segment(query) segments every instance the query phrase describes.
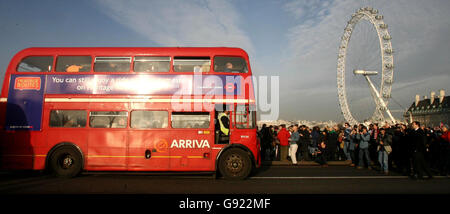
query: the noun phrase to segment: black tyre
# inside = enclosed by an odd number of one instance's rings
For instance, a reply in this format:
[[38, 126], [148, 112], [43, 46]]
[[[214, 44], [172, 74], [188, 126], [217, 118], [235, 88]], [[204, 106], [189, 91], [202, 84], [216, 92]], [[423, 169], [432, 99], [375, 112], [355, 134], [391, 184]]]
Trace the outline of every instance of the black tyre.
[[62, 146], [54, 151], [51, 155], [48, 164], [49, 164], [49, 168], [54, 175], [65, 178], [70, 178], [74, 177], [80, 173], [82, 169], [82, 160], [83, 162], [82, 156], [78, 150], [71, 146]]
[[248, 153], [242, 150], [243, 149], [234, 148], [226, 151], [221, 156], [219, 160], [219, 170], [222, 176], [226, 179], [231, 179], [238, 180], [245, 179], [250, 173], [252, 169], [252, 164]]

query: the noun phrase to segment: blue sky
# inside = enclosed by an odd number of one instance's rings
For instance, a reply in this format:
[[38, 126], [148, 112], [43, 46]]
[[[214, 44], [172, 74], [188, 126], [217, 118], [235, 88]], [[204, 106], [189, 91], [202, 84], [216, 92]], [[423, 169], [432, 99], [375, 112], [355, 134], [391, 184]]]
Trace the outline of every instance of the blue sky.
[[[11, 57], [17, 52], [28, 47], [63, 46], [140, 46], [144, 47], [159, 46], [236, 46], [245, 49], [250, 55], [254, 75], [280, 76], [280, 119], [333, 120], [342, 121], [337, 97], [336, 82], [337, 52], [343, 30], [352, 13], [361, 7], [369, 5], [379, 10], [389, 28], [395, 53], [394, 57], [395, 63], [393, 96], [402, 107], [408, 107], [413, 101], [415, 94], [428, 95], [433, 90], [445, 89], [449, 95], [450, 41], [450, 1], [446, 0], [295, 0], [231, 0], [227, 1], [211, 0], [134, 0], [50, 1], [1, 0], [0, 5], [0, 44], [0, 67], [2, 79]], [[399, 105], [392, 104], [392, 109], [400, 109]]]

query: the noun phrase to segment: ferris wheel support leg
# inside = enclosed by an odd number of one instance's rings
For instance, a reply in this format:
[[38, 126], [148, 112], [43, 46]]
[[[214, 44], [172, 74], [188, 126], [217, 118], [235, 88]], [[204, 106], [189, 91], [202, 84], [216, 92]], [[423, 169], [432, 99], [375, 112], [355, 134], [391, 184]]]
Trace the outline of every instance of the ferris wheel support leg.
[[[373, 93], [377, 97], [373, 97], [379, 102], [375, 102], [380, 104], [386, 112], [394, 124], [396, 123], [396, 122], [390, 111], [384, 101], [381, 97], [379, 93], [374, 85], [368, 76], [369, 75], [364, 75]], [[378, 108], [378, 105], [377, 106]]]

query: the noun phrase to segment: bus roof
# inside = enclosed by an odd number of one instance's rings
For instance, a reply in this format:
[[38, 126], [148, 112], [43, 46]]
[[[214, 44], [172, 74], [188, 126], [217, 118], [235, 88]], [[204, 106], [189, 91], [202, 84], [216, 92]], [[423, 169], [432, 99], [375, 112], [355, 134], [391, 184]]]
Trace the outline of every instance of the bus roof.
[[168, 55], [191, 56], [201, 56], [224, 55], [228, 55], [243, 56], [248, 59], [248, 54], [243, 49], [234, 47], [32, 47], [23, 50], [17, 53], [14, 58], [20, 58], [18, 60], [29, 55], [66, 55], [70, 54], [77, 55], [99, 55], [97, 54], [106, 55], [104, 54], [111, 55]]
[[[238, 56], [244, 58], [247, 62], [249, 72], [242, 75], [251, 75], [251, 70], [248, 55], [245, 50], [235, 47], [32, 47], [21, 50], [10, 61], [7, 71], [5, 73], [5, 78], [3, 84], [1, 96], [6, 97], [10, 82], [9, 84], [10, 75], [16, 73], [16, 69], [23, 58], [30, 56], [80, 56], [87, 55], [96, 57], [97, 56], [108, 56], [112, 57], [125, 56], [158, 56], [181, 57], [211, 57], [211, 59], [215, 56], [231, 56], [229, 57]], [[44, 73], [48, 75], [52, 73]], [[87, 73], [79, 73], [82, 74], [89, 74]]]

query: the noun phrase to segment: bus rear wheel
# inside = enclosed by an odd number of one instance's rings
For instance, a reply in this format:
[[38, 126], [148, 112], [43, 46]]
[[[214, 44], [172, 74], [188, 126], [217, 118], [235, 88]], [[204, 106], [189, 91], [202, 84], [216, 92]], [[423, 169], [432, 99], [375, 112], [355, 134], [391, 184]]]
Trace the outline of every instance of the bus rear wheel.
[[80, 153], [75, 148], [68, 146], [64, 146], [59, 148], [51, 154], [49, 161], [49, 166], [52, 173], [57, 177], [70, 178], [74, 177], [80, 173], [82, 169], [82, 157]]
[[244, 151], [240, 149], [234, 148], [235, 149], [230, 149], [224, 152], [219, 161], [219, 170], [222, 175], [225, 179], [231, 179], [238, 180], [245, 179], [250, 173], [252, 169], [252, 164], [249, 155]]

